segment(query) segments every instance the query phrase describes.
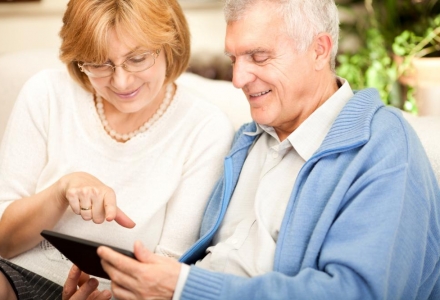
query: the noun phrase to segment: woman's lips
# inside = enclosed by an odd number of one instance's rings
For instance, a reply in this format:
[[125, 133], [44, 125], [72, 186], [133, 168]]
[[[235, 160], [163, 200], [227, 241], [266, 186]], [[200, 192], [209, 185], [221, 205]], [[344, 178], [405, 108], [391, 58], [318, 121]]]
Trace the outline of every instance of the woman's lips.
[[140, 89], [141, 88], [139, 88], [135, 90], [127, 93], [115, 93], [118, 97], [122, 98], [127, 99], [135, 97], [138, 93]]

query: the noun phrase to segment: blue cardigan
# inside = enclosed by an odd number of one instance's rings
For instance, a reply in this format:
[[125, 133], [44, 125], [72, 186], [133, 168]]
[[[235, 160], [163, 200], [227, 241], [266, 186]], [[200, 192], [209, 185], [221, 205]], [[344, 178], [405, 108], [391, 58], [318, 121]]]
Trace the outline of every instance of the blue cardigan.
[[[440, 299], [440, 202], [440, 189], [426, 155], [416, 134], [396, 109], [385, 107], [374, 89], [367, 89], [357, 93], [344, 107], [319, 149], [303, 166], [294, 185], [282, 224], [277, 242], [273, 271], [257, 277], [249, 278], [209, 271], [192, 266], [180, 299], [402, 299]], [[223, 219], [249, 149], [256, 137], [244, 135], [242, 131], [256, 131], [256, 125], [251, 123], [244, 126], [238, 131], [232, 148], [225, 160], [224, 173], [214, 190], [207, 206], [198, 241], [182, 256], [181, 261], [191, 265], [203, 257]]]

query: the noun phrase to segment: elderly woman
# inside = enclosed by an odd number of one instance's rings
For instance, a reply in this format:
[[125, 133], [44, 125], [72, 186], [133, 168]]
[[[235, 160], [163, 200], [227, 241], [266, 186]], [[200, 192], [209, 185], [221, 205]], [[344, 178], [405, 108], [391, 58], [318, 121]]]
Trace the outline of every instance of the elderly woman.
[[[3, 258], [0, 262], [0, 299], [25, 299], [29, 296], [44, 299], [59, 298], [65, 280], [72, 264], [39, 235], [44, 228], [124, 248], [131, 247], [137, 239], [158, 255], [177, 258], [197, 239], [201, 218], [210, 192], [221, 171], [223, 157], [229, 148], [233, 135], [233, 128], [226, 116], [216, 107], [173, 82], [187, 68], [190, 52], [189, 30], [178, 0], [71, 0], [68, 4], [60, 34], [62, 41], [60, 57], [69, 70], [45, 70], [37, 74], [26, 83], [18, 98], [3, 139], [0, 154], [0, 254]], [[102, 280], [100, 287], [109, 289], [109, 282]]]

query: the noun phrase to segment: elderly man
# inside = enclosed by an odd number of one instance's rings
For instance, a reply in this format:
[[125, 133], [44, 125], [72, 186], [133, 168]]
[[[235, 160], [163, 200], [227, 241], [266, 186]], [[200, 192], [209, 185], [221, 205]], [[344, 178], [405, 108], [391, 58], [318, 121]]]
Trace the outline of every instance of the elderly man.
[[[183, 255], [179, 263], [167, 258], [156, 256], [137, 243], [133, 249], [139, 261], [124, 257], [103, 246], [98, 251], [104, 268], [111, 277], [114, 296], [123, 299], [145, 299], [149, 297], [185, 299], [439, 299], [440, 215], [440, 190], [424, 151], [416, 135], [397, 110], [384, 106], [377, 92], [371, 88], [353, 93], [348, 82], [334, 74], [338, 35], [338, 12], [333, 0], [228, 0], [225, 5], [227, 28], [225, 49], [233, 64], [233, 84], [244, 92], [248, 100], [254, 122], [243, 126], [237, 133], [234, 145], [225, 161], [225, 170], [213, 193], [206, 210], [199, 241]], [[65, 286], [66, 297], [89, 294], [97, 285], [92, 279], [75, 291], [80, 271], [73, 268]], [[106, 295], [95, 291], [95, 300]]]

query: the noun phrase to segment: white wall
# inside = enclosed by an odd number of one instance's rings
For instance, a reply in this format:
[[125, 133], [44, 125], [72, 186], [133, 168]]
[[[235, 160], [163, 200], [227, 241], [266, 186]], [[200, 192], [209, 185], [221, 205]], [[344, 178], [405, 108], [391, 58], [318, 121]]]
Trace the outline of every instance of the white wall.
[[[42, 0], [37, 2], [7, 3], [0, 3], [0, 54], [8, 52], [33, 49], [46, 48], [58, 48], [60, 44], [58, 33], [62, 24], [62, 17], [68, 0]], [[223, 53], [225, 30], [225, 25], [221, 8], [221, 1], [217, 0], [180, 0], [189, 24], [192, 37], [193, 56], [201, 53], [216, 54]]]

